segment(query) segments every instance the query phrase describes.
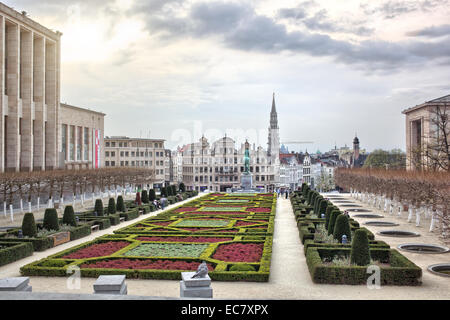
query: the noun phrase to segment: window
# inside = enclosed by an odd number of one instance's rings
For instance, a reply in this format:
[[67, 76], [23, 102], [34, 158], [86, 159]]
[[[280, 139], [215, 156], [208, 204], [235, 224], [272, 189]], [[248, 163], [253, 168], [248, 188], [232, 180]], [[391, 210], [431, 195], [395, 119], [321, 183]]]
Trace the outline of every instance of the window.
[[110, 145], [110, 142], [106, 142], [105, 145], [107, 147], [111, 146]]
[[120, 164], [120, 166], [124, 166], [124, 161], [121, 161]]
[[105, 161], [105, 166], [108, 167], [110, 163], [108, 162], [110, 161]]
[[105, 153], [105, 157], [109, 157], [109, 151], [106, 151]]
[[127, 150], [125, 153], [126, 158], [127, 157], [129, 157], [129, 152]]
[[124, 151], [121, 151], [120, 154], [121, 157], [125, 156], [124, 155]]
[[123, 146], [122, 142], [119, 142], [119, 147], [122, 147]]
[[76, 160], [82, 160], [82, 142], [83, 144], [82, 135], [82, 128], [83, 127], [79, 126], [77, 128], [77, 144], [76, 148], [77, 154]]
[[113, 166], [115, 166], [115, 161], [111, 161], [111, 166], [115, 167]]
[[115, 142], [111, 142], [111, 147], [115, 147], [116, 143]]
[[89, 160], [89, 128], [86, 128], [85, 126], [84, 131], [84, 160], [87, 161]]
[[61, 128], [62, 133], [61, 137], [62, 147], [62, 151], [64, 159], [65, 160], [67, 160], [67, 140], [66, 142], [67, 136], [67, 126], [66, 124], [62, 124], [62, 130]]
[[131, 153], [132, 158], [133, 157], [135, 156], [135, 152], [133, 150]]
[[69, 127], [69, 142], [70, 160], [75, 160], [75, 125], [74, 127], [73, 125]]
[[111, 157], [114, 157], [115, 155], [115, 151], [111, 151]]

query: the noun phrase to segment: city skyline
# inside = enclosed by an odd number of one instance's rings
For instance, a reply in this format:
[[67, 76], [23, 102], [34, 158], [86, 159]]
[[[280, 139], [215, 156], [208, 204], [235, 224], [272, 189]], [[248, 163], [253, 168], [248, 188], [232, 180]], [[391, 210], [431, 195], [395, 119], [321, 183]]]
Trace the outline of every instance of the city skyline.
[[380, 1], [376, 3], [365, 1], [350, 1], [337, 6], [331, 1], [45, 1], [12, 0], [3, 2], [19, 11], [25, 10], [29, 17], [43, 25], [63, 33], [61, 43], [61, 101], [105, 112], [105, 136], [148, 137], [165, 139], [167, 147], [173, 149], [180, 145], [179, 132], [191, 132], [193, 143], [199, 138], [195, 130], [200, 126], [203, 132], [214, 131], [217, 135], [249, 128], [255, 132], [256, 144], [266, 148], [271, 96], [275, 92], [281, 141], [315, 141], [312, 145], [296, 147], [288, 145], [289, 150], [327, 151], [335, 146], [350, 146], [356, 131], [365, 150], [400, 148], [405, 151], [405, 126], [402, 110], [435, 98], [448, 94], [449, 54], [449, 1]]

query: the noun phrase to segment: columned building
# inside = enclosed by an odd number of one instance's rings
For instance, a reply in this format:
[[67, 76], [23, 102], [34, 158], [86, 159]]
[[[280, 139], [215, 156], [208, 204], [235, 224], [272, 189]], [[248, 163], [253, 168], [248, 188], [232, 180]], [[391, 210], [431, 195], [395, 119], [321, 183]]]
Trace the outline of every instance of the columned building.
[[1, 92], [0, 107], [0, 172], [64, 169], [98, 168], [102, 165], [101, 156], [95, 151], [101, 150], [103, 145], [103, 123], [105, 114], [60, 103], [60, 49], [62, 33], [52, 31], [27, 17], [26, 12], [20, 13], [5, 5], [0, 3], [0, 87]]
[[[450, 141], [450, 107], [450, 94], [442, 97], [434, 99], [404, 110], [401, 112], [405, 115], [406, 129], [406, 166], [407, 170], [438, 169], [435, 167], [439, 167], [443, 170], [442, 165], [446, 163], [448, 168], [448, 151], [445, 150], [445, 141], [444, 137], [447, 133], [447, 141]], [[436, 165], [438, 163], [442, 164]]]
[[0, 3], [0, 61], [1, 92], [0, 107], [1, 117], [0, 144], [0, 160], [1, 171], [20, 171], [45, 170], [57, 168], [59, 159], [57, 146], [59, 105], [60, 97], [60, 43], [61, 33], [52, 31], [28, 18], [25, 12], [20, 13], [5, 5]]
[[101, 168], [104, 164], [104, 154], [103, 150], [104, 142], [104, 113], [78, 107], [62, 103], [60, 103], [60, 108], [58, 125], [59, 131], [58, 145], [59, 155], [59, 167], [67, 169], [82, 169]]

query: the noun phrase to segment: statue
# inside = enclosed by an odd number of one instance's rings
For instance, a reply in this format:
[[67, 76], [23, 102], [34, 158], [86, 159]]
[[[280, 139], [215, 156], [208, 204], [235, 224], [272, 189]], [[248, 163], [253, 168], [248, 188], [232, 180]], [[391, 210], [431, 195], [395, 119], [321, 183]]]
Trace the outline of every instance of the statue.
[[249, 174], [250, 172], [250, 159], [249, 144], [247, 140], [246, 141], [245, 146], [244, 163], [244, 172], [245, 174]]
[[208, 267], [205, 261], [203, 261], [198, 267], [197, 272], [190, 278], [205, 278], [208, 274]]

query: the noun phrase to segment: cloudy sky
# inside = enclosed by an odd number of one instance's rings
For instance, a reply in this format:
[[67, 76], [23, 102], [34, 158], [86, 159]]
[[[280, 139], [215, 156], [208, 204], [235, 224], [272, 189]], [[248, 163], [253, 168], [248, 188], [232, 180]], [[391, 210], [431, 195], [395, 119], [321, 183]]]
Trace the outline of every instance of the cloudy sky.
[[195, 0], [78, 0], [2, 0], [5, 4], [19, 11], [25, 10], [30, 17], [48, 28], [62, 32], [61, 102], [105, 112], [105, 134], [167, 139], [166, 146], [171, 148], [199, 139], [202, 134], [213, 139], [226, 133], [240, 141], [246, 138], [265, 147], [273, 91], [275, 96], [279, 122], [281, 141], [313, 141], [313, 144], [289, 145], [290, 150], [326, 151], [335, 146], [351, 145], [356, 131], [362, 148], [405, 149], [405, 120], [401, 110], [450, 93], [450, 0], [348, 0], [344, 1], [328, 0], [249, 0], [243, 1]]

